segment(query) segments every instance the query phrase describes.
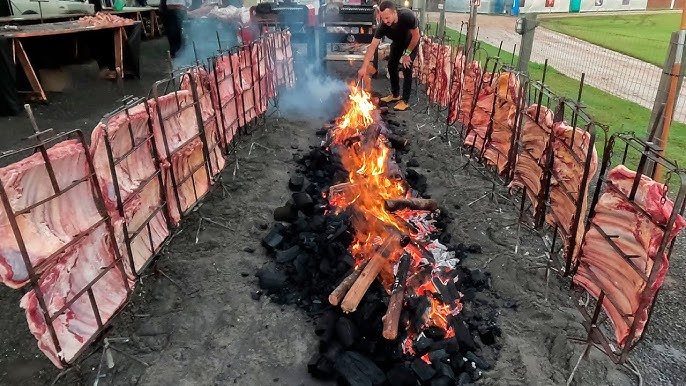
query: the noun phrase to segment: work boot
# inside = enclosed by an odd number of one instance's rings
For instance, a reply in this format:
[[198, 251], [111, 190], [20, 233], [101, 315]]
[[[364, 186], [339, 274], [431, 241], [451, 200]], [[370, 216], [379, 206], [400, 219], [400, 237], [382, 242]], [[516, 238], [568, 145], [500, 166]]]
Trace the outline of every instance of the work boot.
[[401, 100], [401, 97], [397, 96], [398, 97], [392, 95], [389, 95], [380, 99], [381, 102], [388, 103], [397, 101]]
[[397, 103], [394, 107], [394, 110], [399, 111], [404, 111], [408, 109], [410, 107], [405, 101], [401, 100], [401, 101]]

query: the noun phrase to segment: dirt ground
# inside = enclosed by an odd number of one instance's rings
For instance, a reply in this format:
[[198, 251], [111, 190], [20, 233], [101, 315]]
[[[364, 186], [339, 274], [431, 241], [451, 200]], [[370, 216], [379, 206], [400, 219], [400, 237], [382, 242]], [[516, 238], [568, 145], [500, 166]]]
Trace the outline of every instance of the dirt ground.
[[[143, 283], [129, 306], [115, 322], [109, 337], [128, 337], [130, 342], [115, 345], [138, 360], [114, 352], [115, 368], [103, 370], [100, 385], [321, 385], [307, 374], [307, 362], [318, 347], [312, 321], [294, 306], [278, 306], [265, 297], [256, 302], [251, 295], [258, 289], [255, 271], [270, 260], [260, 242], [272, 220], [273, 209], [287, 201], [289, 172], [295, 169], [294, 155], [305, 153], [319, 141], [313, 132], [332, 116], [314, 104], [307, 114], [273, 115], [250, 135], [240, 138], [236, 162], [228, 166], [223, 175], [224, 189], [215, 189], [196, 212], [188, 216]], [[394, 120], [409, 123], [410, 155], [421, 164], [417, 171], [427, 175], [430, 195], [451, 211], [453, 240], [481, 244], [484, 253], [471, 255], [466, 266], [484, 268], [492, 274], [492, 291], [477, 296], [476, 302], [495, 304], [499, 309], [498, 322], [502, 330], [500, 358], [477, 384], [488, 385], [564, 385], [582, 348], [566, 338], [583, 336], [582, 319], [569, 297], [568, 284], [552, 275], [547, 287], [542, 265], [540, 240], [524, 230], [521, 249], [514, 255], [516, 210], [512, 204], [501, 196], [474, 201], [493, 190], [505, 196], [504, 188], [478, 173], [460, 153], [456, 141], [446, 142], [436, 135], [444, 129], [426, 109], [425, 99], [421, 95], [407, 112], [390, 114]], [[648, 385], [682, 385], [686, 383], [686, 341], [684, 337], [683, 282], [685, 269], [682, 237], [647, 336], [634, 355]], [[0, 385], [48, 385], [60, 374], [38, 349], [18, 305], [21, 292], [0, 287], [0, 305], [4, 311], [0, 320]], [[90, 129], [115, 104], [117, 88], [85, 79], [90, 99], [77, 101], [76, 89], [55, 97], [50, 106], [38, 108], [37, 118], [42, 127]], [[631, 385], [634, 379], [593, 349], [589, 362], [582, 362], [574, 381], [576, 385]], [[159, 76], [166, 42], [159, 40], [142, 44], [144, 76], [140, 81], [127, 81], [127, 92], [141, 95]], [[97, 373], [101, 355], [100, 349], [59, 379], [57, 385], [91, 385]], [[1, 120], [3, 149], [13, 147], [29, 131], [25, 117]], [[339, 77], [351, 78], [356, 69], [340, 62], [330, 68]], [[384, 93], [389, 89], [385, 76], [374, 81], [374, 90]], [[199, 217], [208, 217], [226, 227], [206, 223], [198, 229]], [[281, 99], [298, 96], [282, 94]]]

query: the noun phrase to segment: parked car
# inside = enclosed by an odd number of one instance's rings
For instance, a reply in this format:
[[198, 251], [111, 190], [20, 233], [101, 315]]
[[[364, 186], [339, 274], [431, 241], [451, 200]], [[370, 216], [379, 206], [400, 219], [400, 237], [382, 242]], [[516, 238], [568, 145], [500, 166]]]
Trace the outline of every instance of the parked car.
[[16, 16], [25, 15], [37, 15], [42, 13], [43, 16], [53, 16], [69, 14], [90, 14], [94, 13], [94, 6], [86, 0], [41, 0], [40, 2], [27, 0], [10, 0], [11, 10], [12, 14]]

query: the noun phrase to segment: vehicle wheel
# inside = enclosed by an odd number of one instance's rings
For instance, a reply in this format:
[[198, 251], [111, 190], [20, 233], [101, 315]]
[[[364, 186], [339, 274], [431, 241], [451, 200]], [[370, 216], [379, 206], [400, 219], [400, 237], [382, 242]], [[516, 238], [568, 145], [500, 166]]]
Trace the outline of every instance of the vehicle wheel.
[[35, 15], [39, 13], [32, 10], [29, 10], [24, 12], [23, 11], [22, 15]]

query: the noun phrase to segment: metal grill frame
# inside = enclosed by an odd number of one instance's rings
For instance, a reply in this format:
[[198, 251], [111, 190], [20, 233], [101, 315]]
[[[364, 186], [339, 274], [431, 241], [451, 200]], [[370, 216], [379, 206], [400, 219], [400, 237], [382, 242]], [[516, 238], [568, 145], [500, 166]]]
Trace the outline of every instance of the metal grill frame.
[[[116, 240], [114, 228], [105, 207], [91, 156], [83, 134], [79, 129], [57, 134], [47, 139], [41, 139], [42, 132], [32, 136], [36, 143], [28, 147], [0, 154], [0, 160], [30, 151], [41, 154], [45, 164], [51, 184], [55, 193], [49, 197], [20, 210], [14, 210], [7, 195], [4, 185], [0, 180], [0, 197], [29, 276], [29, 286], [35, 293], [56, 352], [63, 351], [52, 322], [65, 313], [82, 295], [87, 294], [98, 326], [97, 330], [82, 346], [69, 362], [60, 357], [61, 366], [67, 367], [74, 363], [82, 353], [86, 351], [93, 342], [98, 339], [116, 317], [125, 307], [132, 292], [133, 288], [130, 284]], [[33, 268], [21, 231], [17, 222], [17, 216], [31, 209], [44, 204], [64, 194], [80, 184], [91, 182], [93, 199], [100, 216], [100, 220], [90, 227], [76, 236], [37, 267]], [[105, 225], [109, 238], [111, 247], [114, 252], [114, 261], [71, 298], [60, 310], [51, 315], [47, 309], [46, 302], [40, 287], [40, 273], [48, 261], [54, 260], [69, 247], [75, 245], [97, 228]], [[83, 148], [88, 168], [88, 172], [85, 177], [64, 188], [59, 187], [47, 151], [49, 144], [68, 139], [76, 139]], [[127, 298], [111, 316], [107, 321], [103, 322], [92, 288], [98, 281], [116, 267], [119, 271], [127, 293]]]
[[[674, 206], [666, 225], [659, 225], [647, 216], [664, 234], [665, 230], [672, 229], [677, 215], [683, 215], [686, 204], [686, 173], [674, 163], [661, 156], [658, 151], [653, 147], [651, 135], [647, 140], [640, 139], [633, 133], [615, 133], [609, 139], [603, 155], [603, 160], [598, 181], [593, 196], [590, 207], [589, 215], [586, 221], [586, 233], [592, 224], [596, 206], [603, 190], [609, 187], [617, 193], [639, 213], [647, 214], [634, 200], [640, 179], [642, 175], [649, 175], [652, 179], [649, 162], [658, 163], [662, 165], [667, 173], [666, 190], [663, 196], [669, 196], [669, 182], [672, 176], [678, 179], [676, 186], [678, 188]], [[628, 359], [628, 355], [643, 339], [649, 327], [653, 310], [661, 289], [661, 287], [656, 290], [652, 300], [648, 301], [641, 295], [637, 312], [641, 310], [647, 310], [647, 320], [641, 335], [636, 337], [638, 318], [634, 318], [630, 326], [629, 334], [623, 347], [614, 342], [614, 338], [608, 337], [599, 326], [603, 322], [599, 320], [602, 303], [606, 298], [612, 302], [611, 297], [602, 290], [592, 312], [577, 301], [577, 306], [584, 319], [584, 326], [587, 332], [587, 337], [579, 340], [595, 347], [606, 355], [616, 364], [625, 364]], [[640, 155], [631, 192], [628, 196], [620, 192], [618, 188], [613, 188], [607, 177], [607, 172], [614, 163], [612, 159], [614, 151], [618, 146], [621, 150], [621, 164], [626, 164], [628, 156], [630, 151], [637, 151]], [[644, 293], [656, 283], [657, 273], [664, 263], [670, 259], [676, 236], [668, 244], [668, 237], [663, 237], [661, 241], [650, 272], [645, 281]], [[572, 284], [575, 291], [576, 299], [580, 300], [586, 290], [576, 284]], [[609, 244], [614, 245], [611, 235], [600, 232]], [[630, 257], [620, 252], [621, 257], [630, 262]], [[613, 351], [612, 345], [622, 348]]]
[[[159, 158], [159, 154], [154, 137], [150, 106], [147, 100], [143, 98], [124, 98], [122, 106], [112, 112], [105, 115], [101, 121], [105, 134], [104, 141], [110, 169], [117, 205], [117, 210], [122, 220], [124, 243], [132, 272], [137, 280], [141, 277], [141, 272], [145, 271], [160, 251], [167, 244], [168, 236], [158, 247], [154, 247], [150, 222], [162, 211], [169, 233], [173, 227], [170, 220], [168, 204], [164, 188], [164, 183]], [[129, 199], [123, 200], [119, 186], [119, 179], [116, 166], [143, 146], [150, 146], [151, 160], [156, 170], [152, 175], [130, 194]], [[131, 198], [135, 197], [145, 190], [154, 179], [158, 179], [160, 200], [160, 204], [149, 216], [139, 228], [130, 233], [128, 227], [128, 220], [126, 219], [125, 208]], [[127, 116], [128, 126], [128, 131], [132, 147], [121, 157], [115, 158], [113, 153], [109, 127], [111, 119], [123, 113]], [[136, 143], [129, 116], [130, 109], [141, 104], [145, 107], [147, 118], [148, 136]], [[133, 240], [145, 229], [147, 229], [148, 241], [152, 254], [140, 269], [136, 268], [131, 247]]]

